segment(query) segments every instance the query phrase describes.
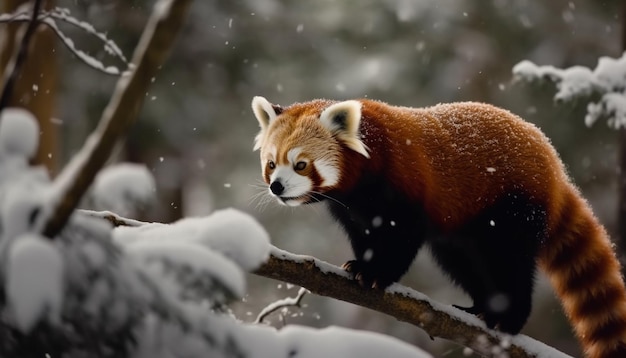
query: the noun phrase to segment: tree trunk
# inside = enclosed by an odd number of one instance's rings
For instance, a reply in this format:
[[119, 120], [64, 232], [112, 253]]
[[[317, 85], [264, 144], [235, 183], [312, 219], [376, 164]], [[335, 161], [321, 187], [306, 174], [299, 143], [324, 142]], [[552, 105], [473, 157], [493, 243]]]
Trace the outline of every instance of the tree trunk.
[[[14, 91], [9, 101], [9, 106], [15, 106], [25, 108], [34, 114], [40, 124], [41, 134], [39, 148], [33, 164], [44, 164], [53, 176], [56, 172], [58, 163], [58, 129], [52, 120], [55, 107], [57, 76], [57, 67], [55, 50], [56, 38], [53, 31], [44, 26], [39, 26], [32, 40], [28, 55], [18, 78]], [[0, 44], [0, 69], [4, 72], [18, 45], [20, 30], [28, 24], [21, 22], [16, 22], [0, 26], [0, 30], [4, 33], [4, 42]], [[20, 6], [28, 2], [27, 0], [1, 0], [0, 5], [0, 11], [4, 13], [12, 12]], [[44, 9], [50, 9], [55, 5], [53, 0], [44, 1]]]

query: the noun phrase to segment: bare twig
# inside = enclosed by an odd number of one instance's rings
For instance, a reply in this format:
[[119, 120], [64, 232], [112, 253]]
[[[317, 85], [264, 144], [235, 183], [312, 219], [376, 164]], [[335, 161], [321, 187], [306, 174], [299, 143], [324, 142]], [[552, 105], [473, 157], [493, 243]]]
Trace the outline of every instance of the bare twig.
[[138, 44], [131, 62], [136, 66], [131, 73], [120, 78], [109, 104], [104, 111], [97, 129], [90, 136], [83, 147], [56, 179], [53, 186], [53, 197], [38, 221], [39, 226], [45, 236], [52, 238], [58, 234], [98, 172], [105, 163], [118, 140], [123, 136], [137, 117], [147, 91], [154, 77], [161, 67], [181, 27], [191, 0], [161, 0], [158, 1]]
[[26, 58], [29, 48], [31, 40], [36, 30], [38, 23], [38, 15], [42, 4], [42, 0], [34, 0], [32, 13], [26, 29], [18, 47], [12, 59], [8, 63], [5, 70], [3, 78], [3, 86], [0, 95], [0, 113], [8, 104], [10, 99], [16, 82]]
[[280, 309], [290, 307], [296, 307], [300, 308], [303, 297], [309, 292], [307, 289], [301, 287], [298, 292], [296, 297], [288, 297], [274, 302], [264, 307], [258, 315], [254, 323], [262, 323], [265, 318], [272, 313]]
[[[50, 11], [44, 11], [40, 12], [39, 17], [40, 24], [48, 26], [57, 36], [70, 52], [72, 52], [79, 59], [88, 66], [108, 75], [118, 76], [124, 72], [112, 66], [104, 67], [101, 63], [82, 51], [76, 48], [75, 43], [60, 30], [55, 20], [61, 21], [81, 29], [103, 42], [105, 50], [113, 57], [118, 59], [126, 65], [128, 65], [128, 61], [119, 47], [103, 33], [96, 31], [93, 26], [85, 22], [80, 21], [70, 16], [66, 10], [57, 8]], [[20, 12], [9, 14], [0, 14], [0, 23], [17, 22], [26, 22], [30, 21], [30, 13]]]

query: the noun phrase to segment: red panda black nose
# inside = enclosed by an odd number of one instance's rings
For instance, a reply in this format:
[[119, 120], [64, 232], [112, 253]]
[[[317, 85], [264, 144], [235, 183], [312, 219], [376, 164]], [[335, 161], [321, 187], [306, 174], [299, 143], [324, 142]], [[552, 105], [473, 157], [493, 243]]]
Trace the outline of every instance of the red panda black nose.
[[282, 194], [285, 188], [284, 187], [279, 181], [275, 181], [271, 183], [270, 188], [270, 189], [273, 194], [278, 195]]

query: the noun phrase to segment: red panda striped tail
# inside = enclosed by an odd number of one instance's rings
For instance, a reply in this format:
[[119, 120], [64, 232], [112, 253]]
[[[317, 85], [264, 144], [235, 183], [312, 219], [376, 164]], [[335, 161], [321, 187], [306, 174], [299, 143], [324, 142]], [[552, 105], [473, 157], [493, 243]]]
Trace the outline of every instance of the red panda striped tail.
[[588, 358], [609, 358], [626, 357], [626, 292], [619, 262], [615, 256], [612, 245], [606, 232], [595, 217], [586, 201], [582, 198], [576, 189], [570, 186], [564, 195], [559, 218], [551, 228], [547, 242], [540, 257], [540, 262], [552, 283], [563, 304], [565, 312], [571, 322]]

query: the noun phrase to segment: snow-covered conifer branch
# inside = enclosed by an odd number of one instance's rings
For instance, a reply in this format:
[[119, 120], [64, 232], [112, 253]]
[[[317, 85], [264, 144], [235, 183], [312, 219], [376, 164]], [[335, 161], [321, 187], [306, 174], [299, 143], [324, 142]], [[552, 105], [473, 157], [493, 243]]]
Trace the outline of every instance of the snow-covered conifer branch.
[[557, 68], [553, 66], [539, 66], [528, 60], [522, 61], [515, 65], [512, 71], [515, 79], [530, 82], [534, 81], [547, 80], [556, 84], [557, 92], [553, 98], [557, 101], [572, 101], [579, 98], [588, 98], [587, 113], [585, 117], [585, 124], [590, 127], [599, 119], [607, 119], [610, 127], [618, 129], [626, 126], [626, 52], [620, 58], [600, 57], [597, 65], [593, 70], [583, 66], [574, 66], [564, 69]]
[[104, 111], [97, 129], [90, 136], [80, 151], [65, 168], [54, 182], [56, 197], [52, 198], [37, 222], [46, 237], [54, 237], [64, 226], [70, 215], [93, 180], [108, 158], [113, 148], [137, 117], [149, 86], [163, 63], [182, 25], [184, 17], [191, 2], [190, 0], [158, 0], [133, 56], [130, 73], [124, 75], [120, 78], [110, 101]]

